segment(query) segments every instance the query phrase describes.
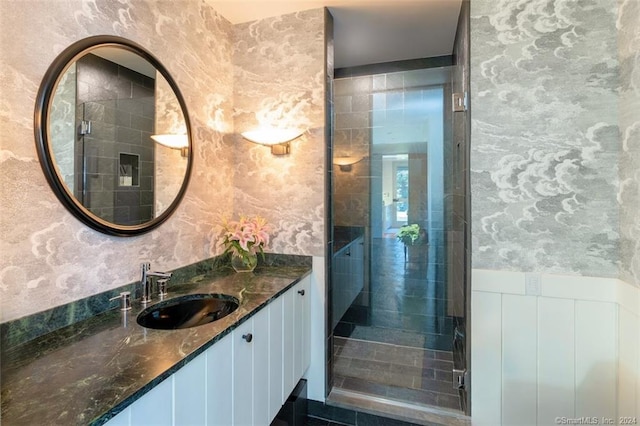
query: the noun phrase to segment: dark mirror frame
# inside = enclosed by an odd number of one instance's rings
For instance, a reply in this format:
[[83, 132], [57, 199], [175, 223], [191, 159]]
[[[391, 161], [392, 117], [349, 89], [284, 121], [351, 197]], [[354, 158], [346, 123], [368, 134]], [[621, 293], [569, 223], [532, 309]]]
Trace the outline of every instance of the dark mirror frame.
[[[186, 191], [189, 182], [193, 160], [193, 153], [192, 135], [189, 116], [184, 99], [175, 82], [166, 69], [154, 56], [141, 46], [131, 41], [121, 37], [106, 35], [90, 37], [77, 41], [65, 49], [52, 63], [45, 74], [36, 97], [34, 128], [37, 151], [41, 166], [47, 180], [56, 196], [69, 211], [83, 223], [98, 231], [109, 235], [120, 236], [135, 236], [151, 231], [168, 219], [178, 206]], [[143, 224], [130, 226], [116, 224], [106, 221], [92, 213], [79, 202], [68, 190], [62, 179], [58, 174], [50, 147], [48, 129], [49, 125], [48, 109], [56, 90], [57, 81], [66, 70], [69, 64], [85, 54], [98, 47], [116, 47], [127, 50], [141, 57], [150, 63], [165, 79], [173, 91], [180, 105], [184, 117], [189, 145], [187, 151], [187, 165], [184, 179], [181, 188], [176, 197], [166, 210], [152, 220]]]

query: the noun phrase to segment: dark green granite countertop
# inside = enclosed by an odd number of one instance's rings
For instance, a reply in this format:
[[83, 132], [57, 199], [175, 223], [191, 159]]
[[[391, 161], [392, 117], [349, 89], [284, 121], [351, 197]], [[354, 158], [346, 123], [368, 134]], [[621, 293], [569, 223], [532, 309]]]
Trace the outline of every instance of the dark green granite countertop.
[[136, 323], [136, 317], [142, 308], [137, 300], [132, 303], [133, 309], [124, 313], [116, 309], [92, 317], [3, 352], [2, 363], [1, 419], [4, 425], [45, 425], [103, 424], [253, 315], [259, 309], [311, 272], [309, 266], [273, 266], [259, 268], [253, 273], [236, 273], [229, 270], [210, 273], [190, 278], [189, 282], [169, 286], [169, 296], [165, 299], [191, 293], [220, 293], [232, 295], [240, 300], [240, 305], [235, 312], [215, 322], [197, 327], [179, 330], [156, 330], [143, 328]]

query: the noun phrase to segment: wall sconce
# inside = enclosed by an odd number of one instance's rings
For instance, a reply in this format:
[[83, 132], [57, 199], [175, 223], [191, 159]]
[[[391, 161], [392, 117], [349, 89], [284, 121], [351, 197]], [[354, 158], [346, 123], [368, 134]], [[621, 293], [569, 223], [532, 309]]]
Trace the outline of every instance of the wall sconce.
[[262, 145], [269, 146], [273, 155], [285, 155], [290, 153], [290, 142], [303, 134], [303, 130], [295, 129], [261, 128], [260, 129], [244, 132], [242, 133], [242, 137], [251, 142]]
[[346, 172], [351, 171], [353, 165], [363, 160], [366, 157], [345, 156], [347, 157], [333, 157], [333, 164], [338, 165], [341, 171]]
[[179, 149], [182, 157], [188, 157], [188, 138], [186, 134], [157, 134], [150, 136], [154, 141], [164, 146], [174, 149]]

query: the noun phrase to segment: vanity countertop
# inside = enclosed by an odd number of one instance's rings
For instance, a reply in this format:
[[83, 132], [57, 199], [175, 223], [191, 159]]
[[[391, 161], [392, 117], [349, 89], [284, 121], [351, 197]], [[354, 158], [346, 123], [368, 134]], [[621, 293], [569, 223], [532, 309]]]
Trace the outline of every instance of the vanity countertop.
[[236, 273], [231, 270], [215, 272], [191, 278], [189, 282], [170, 286], [168, 298], [194, 293], [222, 293], [234, 296], [240, 300], [239, 308], [228, 316], [206, 325], [180, 330], [157, 330], [144, 328], [136, 323], [136, 316], [143, 309], [135, 300], [130, 311], [111, 310], [11, 349], [2, 354], [2, 370], [1, 417], [4, 424], [11, 425], [49, 424], [53, 425], [102, 424], [136, 400], [253, 315], [256, 311], [310, 273], [309, 266], [271, 266], [257, 268], [254, 273]]

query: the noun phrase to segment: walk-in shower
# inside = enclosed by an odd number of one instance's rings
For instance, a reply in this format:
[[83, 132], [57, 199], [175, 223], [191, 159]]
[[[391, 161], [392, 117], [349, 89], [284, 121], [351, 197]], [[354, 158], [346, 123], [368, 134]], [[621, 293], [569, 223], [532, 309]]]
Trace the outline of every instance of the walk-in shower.
[[464, 217], [464, 152], [454, 135], [453, 79], [455, 67], [449, 66], [339, 78], [334, 79], [334, 114], [332, 193], [333, 251], [331, 273], [332, 388], [329, 400], [351, 392], [391, 401], [464, 412], [466, 407], [465, 393], [455, 385], [463, 379], [465, 318], [464, 277], [464, 243], [462, 223], [459, 219]]

